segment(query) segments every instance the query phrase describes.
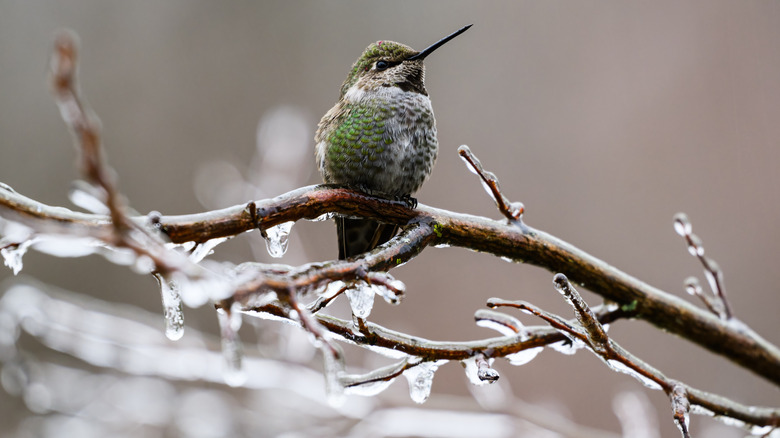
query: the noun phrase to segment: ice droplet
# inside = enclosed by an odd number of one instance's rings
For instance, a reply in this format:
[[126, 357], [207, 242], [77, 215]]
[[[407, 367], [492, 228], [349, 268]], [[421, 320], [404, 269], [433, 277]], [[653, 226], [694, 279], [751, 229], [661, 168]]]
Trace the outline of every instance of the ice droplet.
[[678, 235], [684, 237], [688, 235], [692, 232], [692, 226], [686, 214], [684, 213], [678, 213], [674, 215], [674, 228]]
[[148, 274], [155, 270], [155, 264], [151, 257], [145, 255], [141, 255], [135, 259], [133, 265], [130, 266], [136, 273], [141, 274]]
[[235, 302], [227, 312], [224, 308], [217, 309], [217, 313], [221, 334], [221, 341], [223, 360], [223, 378], [227, 384], [234, 387], [242, 385], [246, 379], [246, 375], [242, 367], [243, 349], [238, 332], [242, 322], [239, 303]]
[[493, 383], [498, 380], [499, 376], [497, 372], [491, 366], [494, 360], [493, 358], [487, 359], [483, 356], [479, 354], [461, 362], [464, 366], [466, 375], [471, 383], [478, 386]]
[[17, 244], [11, 244], [0, 249], [0, 253], [3, 257], [5, 266], [9, 267], [16, 276], [23, 268], [23, 263], [22, 259], [27, 250], [34, 240], [30, 239]]
[[439, 366], [440, 366], [448, 361], [437, 361], [423, 362], [418, 365], [408, 369], [403, 372], [409, 384], [410, 398], [415, 402], [419, 404], [424, 403], [430, 395], [433, 381], [434, 375]]
[[364, 319], [368, 317], [373, 307], [375, 290], [374, 292], [374, 286], [361, 281], [356, 283], [345, 292], [348, 298], [353, 315], [358, 318]]
[[701, 239], [695, 234], [690, 234], [689, 238], [691, 242], [688, 246], [689, 253], [693, 256], [704, 256], [704, 250]]
[[294, 222], [290, 221], [276, 225], [265, 230], [264, 236], [266, 241], [266, 246], [270, 256], [279, 259], [284, 255], [288, 247], [288, 238]]
[[531, 348], [507, 355], [504, 357], [509, 361], [511, 365], [518, 366], [526, 364], [535, 358], [545, 347], [537, 347]]
[[698, 296], [702, 294], [702, 289], [699, 282], [697, 278], [692, 276], [685, 279], [684, 283], [686, 292], [690, 295], [694, 296]]
[[494, 369], [489, 367], [480, 367], [478, 370], [478, 378], [482, 381], [492, 383], [498, 380], [499, 376], [498, 372]]
[[625, 364], [619, 361], [612, 359], [607, 359], [607, 365], [615, 371], [627, 374], [635, 378], [641, 382], [645, 387], [655, 390], [661, 390], [662, 388], [659, 384], [625, 365]]
[[174, 341], [180, 339], [184, 333], [184, 317], [181, 297], [178, 285], [175, 280], [168, 280], [159, 274], [154, 274], [161, 288], [161, 295], [165, 325], [165, 334], [170, 340]]

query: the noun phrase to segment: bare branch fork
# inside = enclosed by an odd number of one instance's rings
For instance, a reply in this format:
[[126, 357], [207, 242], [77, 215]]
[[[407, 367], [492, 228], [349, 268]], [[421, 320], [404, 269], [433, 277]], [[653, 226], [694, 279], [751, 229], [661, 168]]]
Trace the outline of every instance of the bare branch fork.
[[[397, 351], [412, 356], [395, 365], [364, 376], [351, 376], [339, 371], [340, 385], [350, 388], [377, 382], [388, 382], [411, 368], [441, 360], [473, 360], [479, 380], [493, 381], [499, 376], [490, 367], [490, 361], [561, 342], [582, 343], [613, 367], [666, 391], [672, 401], [674, 419], [687, 437], [687, 414], [691, 406], [771, 431], [780, 425], [779, 409], [747, 407], [669, 379], [613, 342], [601, 325], [623, 318], [640, 318], [719, 354], [780, 386], [780, 350], [735, 319], [725, 296], [721, 272], [713, 260], [703, 257], [703, 249], [685, 217], [675, 216], [675, 229], [686, 239], [690, 252], [700, 259], [714, 294], [706, 297], [697, 282], [686, 280], [686, 288], [704, 301], [709, 313], [635, 278], [553, 236], [522, 223], [523, 204], [510, 202], [501, 191], [496, 176], [484, 170], [476, 157], [465, 145], [458, 149], [460, 155], [485, 186], [506, 222], [419, 205], [415, 210], [400, 202], [381, 199], [340, 187], [327, 186], [305, 187], [274, 197], [220, 210], [181, 216], [166, 216], [155, 213], [131, 218], [103, 156], [98, 122], [76, 90], [76, 36], [65, 32], [57, 38], [52, 64], [52, 83], [61, 114], [79, 144], [83, 176], [95, 186], [110, 215], [87, 214], [41, 204], [0, 183], [0, 217], [30, 229], [24, 239], [0, 239], [2, 253], [22, 249], [47, 236], [75, 236], [89, 238], [113, 248], [125, 249], [151, 262], [151, 271], [161, 277], [161, 285], [200, 280], [226, 283], [228, 288], [213, 298], [221, 312], [220, 322], [227, 339], [234, 339], [236, 327], [230, 315], [236, 311], [293, 320], [311, 333], [334, 364], [342, 360], [340, 350], [331, 341], [332, 337], [363, 346]], [[516, 307], [544, 319], [551, 327], [525, 327], [508, 315], [482, 309], [476, 315], [477, 323], [497, 328], [504, 336], [468, 342], [437, 342], [411, 337], [358, 318], [351, 323], [318, 312], [349, 287], [343, 286], [330, 293], [321, 292], [337, 282], [356, 282], [371, 285], [387, 300], [397, 304], [404, 292], [404, 285], [385, 272], [409, 261], [430, 245], [458, 246], [566, 273], [574, 283], [588, 284], [589, 289], [615, 304], [589, 309], [566, 277], [557, 274], [554, 284], [575, 309], [576, 320], [568, 321], [523, 302], [492, 299], [487, 305]], [[370, 218], [403, 226], [403, 231], [389, 242], [353, 260], [312, 263], [298, 267], [252, 264], [238, 267], [231, 278], [198, 262], [223, 239], [256, 229], [265, 230], [286, 222], [316, 218], [333, 213]], [[187, 254], [171, 248], [171, 244], [198, 244]], [[300, 300], [314, 293], [319, 298], [305, 306]]]
[[681, 382], [669, 378], [653, 367], [635, 356], [609, 338], [603, 324], [563, 274], [556, 274], [553, 280], [555, 287], [574, 308], [578, 324], [572, 324], [556, 315], [548, 313], [525, 301], [508, 301], [492, 298], [488, 303], [488, 307], [513, 307], [541, 318], [572, 340], [577, 340], [583, 343], [612, 369], [633, 376], [649, 388], [664, 391], [671, 400], [674, 421], [685, 438], [689, 437], [689, 412], [703, 413], [710, 415], [722, 415], [756, 427], [755, 432], [768, 433], [780, 425], [780, 410], [768, 408], [758, 408], [741, 406], [721, 397], [693, 388]]

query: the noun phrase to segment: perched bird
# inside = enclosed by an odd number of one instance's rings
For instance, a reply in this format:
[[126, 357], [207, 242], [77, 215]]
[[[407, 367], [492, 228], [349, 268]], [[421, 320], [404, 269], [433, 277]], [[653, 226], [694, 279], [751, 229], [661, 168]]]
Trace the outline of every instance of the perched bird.
[[[321, 118], [315, 137], [317, 163], [324, 182], [343, 185], [350, 188], [389, 199], [408, 200], [415, 204], [411, 195], [418, 190], [431, 173], [438, 151], [437, 131], [430, 98], [425, 87], [423, 60], [439, 47], [467, 30], [471, 25], [462, 28], [420, 52], [402, 44], [390, 41], [379, 41], [368, 46], [352, 67], [340, 90], [340, 100]], [[397, 230], [396, 226], [365, 219], [336, 217], [340, 260], [350, 258], [370, 250], [392, 238]]]

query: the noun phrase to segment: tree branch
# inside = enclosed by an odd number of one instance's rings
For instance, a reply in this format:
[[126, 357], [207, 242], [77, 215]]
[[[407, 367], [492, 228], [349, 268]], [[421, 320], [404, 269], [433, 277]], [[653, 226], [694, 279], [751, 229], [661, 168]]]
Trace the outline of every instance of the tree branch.
[[[744, 325], [724, 322], [712, 314], [645, 283], [553, 236], [528, 226], [521, 228], [483, 217], [451, 212], [420, 204], [414, 211], [401, 202], [390, 201], [346, 189], [329, 186], [309, 186], [292, 191], [274, 198], [198, 214], [159, 217], [160, 230], [174, 243], [199, 242], [234, 235], [257, 228], [266, 229], [280, 223], [302, 219], [314, 219], [326, 213], [335, 213], [365, 217], [399, 225], [418, 223], [428, 224], [430, 235], [425, 244], [458, 246], [542, 267], [553, 272], [565, 271], [573, 282], [588, 285], [588, 289], [620, 305], [634, 309], [634, 317], [645, 320], [662, 329], [689, 340], [725, 357], [780, 386], [780, 350]], [[98, 237], [112, 235], [109, 217], [74, 212], [63, 208], [46, 206], [7, 189], [0, 188], [0, 216], [30, 226], [43, 233], [79, 234]], [[377, 262], [372, 269], [385, 270], [395, 266], [390, 262]], [[133, 222], [144, 223], [147, 217], [134, 217]], [[338, 262], [332, 262], [333, 270], [343, 265]]]
[[575, 325], [524, 301], [513, 302], [493, 300], [488, 304], [492, 307], [514, 307], [540, 317], [568, 336], [579, 340], [614, 370], [631, 375], [651, 389], [661, 389], [670, 397], [675, 421], [685, 438], [689, 438], [688, 414], [692, 405], [699, 406], [699, 413], [705, 412], [738, 420], [746, 424], [774, 428], [780, 427], [780, 409], [752, 407], [739, 404], [710, 393], [693, 388], [681, 382], [666, 377], [663, 373], [637, 357], [609, 338], [606, 331], [594, 313], [563, 274], [555, 274], [554, 283], [556, 288], [574, 308], [578, 323]]

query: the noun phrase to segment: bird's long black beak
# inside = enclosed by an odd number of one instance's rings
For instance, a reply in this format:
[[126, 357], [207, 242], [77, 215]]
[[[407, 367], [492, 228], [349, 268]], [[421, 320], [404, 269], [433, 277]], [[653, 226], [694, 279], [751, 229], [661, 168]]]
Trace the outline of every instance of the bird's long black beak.
[[420, 52], [405, 59], [407, 61], [417, 60], [421, 60], [425, 58], [437, 49], [446, 43], [467, 30], [473, 25], [471, 24], [466, 26], [465, 26], [446, 37], [442, 39]]

